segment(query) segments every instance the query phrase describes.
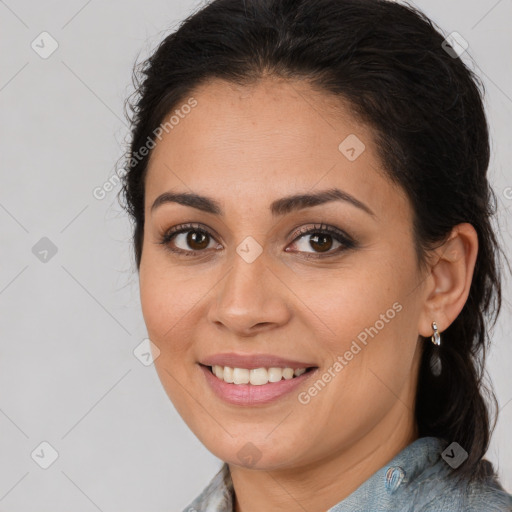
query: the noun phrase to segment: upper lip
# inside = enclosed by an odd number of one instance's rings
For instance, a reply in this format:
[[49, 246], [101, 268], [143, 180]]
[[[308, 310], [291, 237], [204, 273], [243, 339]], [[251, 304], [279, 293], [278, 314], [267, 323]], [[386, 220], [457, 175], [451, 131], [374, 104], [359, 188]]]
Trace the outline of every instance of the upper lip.
[[288, 359], [269, 354], [247, 354], [225, 353], [220, 353], [205, 358], [200, 363], [207, 366], [213, 366], [215, 365], [249, 369], [277, 367], [284, 368], [288, 367], [293, 369], [302, 368], [317, 367], [313, 364], [295, 360]]

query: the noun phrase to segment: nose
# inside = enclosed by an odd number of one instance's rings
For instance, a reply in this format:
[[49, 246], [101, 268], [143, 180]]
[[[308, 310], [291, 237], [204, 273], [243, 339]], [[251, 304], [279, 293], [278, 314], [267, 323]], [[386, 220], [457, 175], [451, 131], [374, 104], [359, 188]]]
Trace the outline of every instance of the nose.
[[226, 331], [230, 331], [234, 335], [241, 337], [247, 337], [285, 325], [291, 318], [289, 303], [286, 299], [291, 293], [285, 284], [276, 276], [275, 272], [266, 263], [264, 254], [260, 255], [255, 261], [249, 263], [236, 254], [229, 270], [214, 289], [215, 293], [208, 312], [208, 320]]

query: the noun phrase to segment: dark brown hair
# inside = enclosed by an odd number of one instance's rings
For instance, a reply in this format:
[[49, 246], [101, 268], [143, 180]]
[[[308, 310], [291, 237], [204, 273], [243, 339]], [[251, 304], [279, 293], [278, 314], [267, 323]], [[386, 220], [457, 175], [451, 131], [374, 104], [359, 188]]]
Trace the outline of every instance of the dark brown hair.
[[[196, 87], [215, 77], [242, 85], [255, 82], [268, 73], [283, 78], [304, 80], [319, 90], [336, 95], [349, 104], [357, 116], [372, 128], [387, 175], [405, 190], [413, 206], [415, 243], [420, 263], [424, 263], [428, 250], [443, 242], [455, 225], [470, 222], [478, 234], [479, 250], [468, 300], [459, 316], [442, 334], [442, 345], [438, 348], [425, 339], [418, 383], [415, 413], [420, 436], [437, 436], [449, 443], [456, 440], [469, 454], [469, 459], [452, 473], [461, 476], [478, 478], [485, 473], [485, 465], [478, 463], [487, 450], [492, 429], [486, 397], [496, 405], [494, 394], [483, 382], [485, 353], [489, 340], [489, 329], [494, 323], [501, 307], [499, 263], [500, 249], [491, 222], [497, 204], [486, 175], [490, 156], [488, 127], [482, 101], [483, 85], [461, 59], [446, 51], [445, 38], [429, 19], [415, 8], [383, 0], [214, 0], [186, 19], [135, 72], [136, 92], [129, 115], [132, 128], [131, 143], [122, 190], [124, 205], [134, 223], [133, 239], [136, 265], [139, 269], [143, 243], [145, 176], [150, 153], [142, 157], [138, 153], [171, 110], [188, 98]], [[438, 376], [432, 371], [431, 361], [436, 350], [443, 369]]]

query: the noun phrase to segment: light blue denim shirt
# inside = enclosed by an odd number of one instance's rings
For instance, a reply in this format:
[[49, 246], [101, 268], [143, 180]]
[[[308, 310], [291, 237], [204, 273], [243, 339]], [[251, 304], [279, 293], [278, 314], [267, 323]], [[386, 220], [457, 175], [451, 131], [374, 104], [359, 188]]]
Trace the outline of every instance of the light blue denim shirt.
[[[449, 459], [440, 454], [448, 447], [440, 439], [433, 437], [421, 437], [402, 450], [387, 464], [375, 473], [350, 495], [332, 507], [326, 512], [508, 512], [512, 512], [512, 496], [503, 489], [497, 478], [490, 462], [484, 459], [481, 464], [489, 465], [493, 475], [484, 483], [475, 483], [468, 485], [463, 483], [455, 484], [448, 474], [455, 470], [445, 461]], [[228, 466], [225, 462], [219, 471], [201, 493], [183, 512], [234, 512], [233, 486]]]

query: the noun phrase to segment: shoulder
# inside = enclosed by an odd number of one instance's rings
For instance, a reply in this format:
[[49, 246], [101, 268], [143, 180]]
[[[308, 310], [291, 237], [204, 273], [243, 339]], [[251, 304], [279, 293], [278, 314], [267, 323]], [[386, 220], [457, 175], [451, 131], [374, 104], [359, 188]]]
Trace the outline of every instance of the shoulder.
[[203, 490], [182, 512], [232, 512], [233, 508], [233, 488], [228, 466], [225, 462], [220, 469]]
[[485, 467], [486, 478], [479, 481], [466, 482], [466, 481], [458, 482], [449, 478], [444, 479], [444, 484], [443, 489], [438, 489], [439, 492], [428, 501], [420, 510], [420, 512], [437, 512], [441, 511], [466, 512], [512, 512], [512, 495], [505, 490], [500, 483], [492, 465], [489, 461], [484, 459], [479, 463]]

